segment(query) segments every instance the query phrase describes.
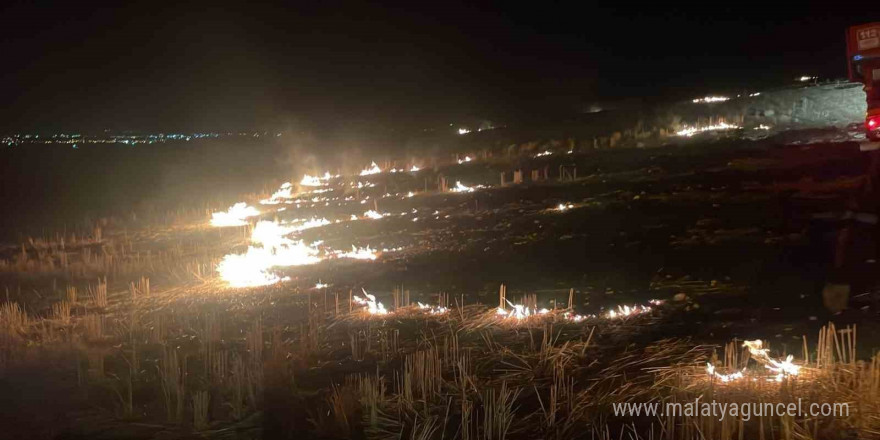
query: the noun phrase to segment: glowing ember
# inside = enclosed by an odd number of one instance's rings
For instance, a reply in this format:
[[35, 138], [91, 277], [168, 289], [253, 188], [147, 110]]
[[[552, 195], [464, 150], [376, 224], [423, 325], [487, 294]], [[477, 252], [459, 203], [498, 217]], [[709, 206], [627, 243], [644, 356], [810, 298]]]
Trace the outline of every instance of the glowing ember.
[[570, 203], [563, 204], [561, 203], [557, 205], [557, 207], [553, 209], [557, 211], [563, 212], [569, 209], [573, 209], [574, 205]]
[[280, 187], [270, 198], [261, 200], [260, 203], [266, 205], [272, 205], [281, 203], [287, 200], [292, 198], [292, 185], [290, 182], [286, 182], [280, 186]]
[[548, 309], [544, 308], [537, 310], [532, 309], [524, 305], [518, 304], [514, 304], [509, 301], [505, 300], [514, 310], [509, 311], [498, 306], [495, 313], [506, 318], [512, 318], [520, 320], [525, 319], [531, 316], [548, 314], [550, 312]]
[[410, 168], [409, 172], [416, 172], [420, 171], [420, 168], [418, 166], [414, 165]]
[[467, 162], [471, 162], [472, 160], [473, 159], [469, 156], [466, 156], [462, 159], [458, 159], [458, 164], [462, 164]]
[[256, 208], [248, 206], [243, 202], [239, 202], [230, 207], [226, 212], [216, 212], [212, 213], [211, 225], [216, 227], [237, 226], [242, 226], [248, 223], [243, 219], [259, 215], [260, 213]]
[[314, 218], [306, 221], [300, 225], [292, 227], [292, 231], [302, 231], [308, 229], [325, 226], [331, 224], [331, 222], [325, 218], [318, 219]]
[[548, 150], [543, 151], [535, 155], [535, 157], [543, 157], [552, 155], [552, 152]]
[[[300, 182], [300, 185], [305, 186], [321, 186], [325, 185], [321, 178], [317, 176], [313, 176], [306, 174]], [[329, 178], [329, 172], [325, 175]]]
[[367, 168], [366, 168], [360, 172], [360, 176], [363, 176], [377, 174], [382, 173], [382, 171], [375, 162], [371, 162], [371, 167]]
[[625, 306], [618, 306], [616, 310], [614, 309], [608, 311], [606, 315], [607, 319], [621, 319], [626, 318], [637, 315], [650, 312], [652, 309], [650, 307], [639, 305], [632, 306], [632, 307], [624, 305]]
[[369, 210], [364, 213], [363, 217], [366, 218], [372, 219], [374, 220], [383, 218], [384, 214], [378, 212], [373, 210]]
[[717, 124], [699, 127], [686, 127], [683, 129], [676, 132], [677, 135], [681, 136], [690, 137], [700, 133], [711, 131], [719, 131], [735, 129], [739, 129], [741, 127], [734, 125], [728, 124], [722, 121]]
[[419, 309], [427, 312], [430, 314], [435, 315], [447, 313], [449, 309], [445, 307], [439, 306], [433, 307], [435, 306], [428, 305], [418, 302], [417, 304]]
[[460, 181], [456, 181], [456, 183], [455, 187], [450, 189], [450, 191], [455, 192], [474, 192], [475, 188], [474, 187], [470, 187], [463, 185]]
[[[747, 347], [752, 358], [758, 363], [762, 365], [774, 375], [765, 379], [778, 382], [783, 381], [786, 376], [795, 376], [799, 375], [801, 367], [792, 363], [793, 355], [788, 355], [785, 360], [780, 361], [772, 358], [768, 355], [769, 349], [763, 348], [763, 341], [759, 340], [753, 340], [751, 341], [744, 341], [743, 347]], [[707, 363], [707, 372], [710, 377], [717, 377], [723, 382], [728, 382], [744, 378], [746, 370], [744, 369], [740, 372], [733, 373], [728, 375], [718, 374], [713, 365]]]
[[715, 377], [719, 379], [724, 383], [729, 382], [743, 378], [745, 370], [733, 373], [727, 375], [718, 373], [715, 368], [711, 363], [707, 363], [707, 372], [710, 377]]
[[760, 340], [755, 340], [751, 341], [744, 341], [743, 346], [748, 348], [751, 355], [756, 361], [772, 372], [776, 374], [776, 380], [780, 382], [785, 375], [798, 376], [801, 367], [792, 363], [793, 355], [788, 355], [784, 361], [778, 361], [771, 358], [768, 353], [769, 349], [763, 348], [763, 342]]
[[471, 132], [472, 131], [466, 128], [459, 128], [458, 130], [458, 134], [461, 135], [467, 134]]
[[338, 258], [346, 258], [362, 260], [376, 260], [378, 257], [376, 250], [373, 249], [368, 246], [363, 248], [358, 248], [352, 244], [352, 250], [349, 252], [337, 251], [335, 253]]
[[722, 102], [726, 101], [730, 99], [729, 97], [719, 96], [705, 96], [707, 97], [694, 99], [691, 101], [694, 103], [709, 103]]
[[595, 318], [595, 315], [583, 315], [575, 314], [571, 312], [566, 312], [563, 316], [565, 319], [576, 323], [580, 322], [589, 318]]
[[384, 315], [388, 313], [385, 307], [381, 302], [377, 301], [374, 295], [368, 294], [363, 288], [362, 291], [366, 298], [362, 298], [357, 295], [353, 296], [353, 300], [357, 303], [365, 306], [365, 310], [370, 314], [377, 315]]

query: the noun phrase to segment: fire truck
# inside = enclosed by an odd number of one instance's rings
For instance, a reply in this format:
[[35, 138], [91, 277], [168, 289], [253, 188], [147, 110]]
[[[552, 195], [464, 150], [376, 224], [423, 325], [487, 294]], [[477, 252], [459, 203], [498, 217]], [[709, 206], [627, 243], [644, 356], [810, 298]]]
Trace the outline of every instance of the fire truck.
[[847, 56], [848, 76], [850, 81], [862, 83], [866, 96], [867, 109], [865, 119], [866, 141], [861, 143], [860, 150], [870, 152], [868, 170], [864, 184], [852, 197], [850, 205], [855, 212], [849, 211], [840, 219], [847, 219], [837, 232], [832, 255], [833, 266], [822, 292], [823, 303], [830, 312], [836, 313], [846, 309], [853, 284], [858, 291], [870, 290], [875, 303], [879, 302], [876, 274], [880, 251], [880, 235], [878, 229], [878, 213], [880, 206], [880, 122], [880, 22], [851, 26], [847, 31]]
[[867, 139], [875, 143], [880, 141], [880, 22], [849, 27], [847, 34], [847, 44], [848, 72], [850, 81], [863, 83], [866, 95], [867, 107], [865, 126]]

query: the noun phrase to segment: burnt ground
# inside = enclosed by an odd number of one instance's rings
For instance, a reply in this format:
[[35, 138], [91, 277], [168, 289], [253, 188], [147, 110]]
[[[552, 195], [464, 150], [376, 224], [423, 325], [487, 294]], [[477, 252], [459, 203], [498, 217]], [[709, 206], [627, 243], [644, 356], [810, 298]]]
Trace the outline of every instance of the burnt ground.
[[[537, 183], [458, 194], [419, 196], [401, 203], [419, 210], [417, 214], [350, 225], [334, 225], [304, 232], [306, 238], [390, 248], [404, 246], [404, 251], [384, 255], [379, 264], [322, 265], [290, 272], [340, 285], [361, 285], [380, 294], [400, 285], [414, 293], [443, 292], [473, 296], [491, 305], [502, 282], [515, 293], [537, 293], [542, 306], [566, 300], [569, 288], [574, 288], [585, 308], [685, 295], [690, 309], [670, 332], [688, 334], [699, 328], [699, 335], [713, 339], [771, 337], [784, 344], [812, 331], [832, 317], [822, 308], [821, 289], [828, 280], [853, 282], [852, 309], [834, 317], [836, 322], [858, 322], [870, 327], [876, 315], [870, 264], [863, 264], [873, 253], [873, 228], [857, 223], [847, 253], [850, 259], [844, 269], [831, 268], [839, 230], [849, 223], [832, 218], [853, 209], [867, 165], [867, 157], [854, 142], [787, 145], [773, 138], [755, 142], [720, 140], [660, 148], [593, 152], [571, 159], [587, 175], [572, 183]], [[564, 213], [548, 210], [561, 202], [575, 205]], [[398, 212], [398, 205], [380, 203], [380, 211]], [[552, 168], [561, 161], [549, 159]]]
[[[539, 308], [564, 303], [573, 287], [578, 312], [597, 313], [604, 308], [662, 298], [669, 304], [660, 323], [643, 329], [643, 341], [685, 336], [698, 343], [723, 343], [733, 339], [765, 339], [782, 351], [800, 349], [802, 335], [812, 335], [830, 319], [839, 326], [858, 323], [862, 349], [877, 347], [877, 303], [873, 264], [874, 228], [838, 218], [854, 208], [869, 161], [854, 142], [812, 143], [787, 134], [760, 140], [702, 138], [658, 148], [591, 151], [524, 160], [518, 165], [555, 170], [561, 164], [577, 166], [579, 179], [566, 182], [552, 180], [481, 189], [470, 193], [419, 193], [407, 198], [406, 191], [418, 191], [441, 174], [469, 185], [497, 185], [499, 171], [509, 171], [513, 165], [505, 160], [479, 161], [406, 175], [380, 175], [359, 180], [376, 182], [374, 188], [357, 192], [354, 201], [327, 206], [319, 202], [264, 215], [262, 219], [322, 217], [341, 220], [373, 208], [393, 215], [377, 220], [343, 221], [297, 234], [307, 242], [322, 240], [329, 248], [342, 249], [355, 245], [387, 250], [375, 261], [326, 261], [316, 265], [278, 269], [292, 280], [250, 296], [246, 288], [230, 300], [186, 299], [186, 290], [195, 280], [175, 269], [151, 268], [148, 272], [156, 291], [177, 291], [189, 307], [227, 309], [247, 328], [254, 315], [262, 314], [267, 326], [305, 319], [296, 296], [311, 289], [319, 279], [341, 295], [364, 288], [389, 305], [393, 288], [407, 289], [414, 300], [431, 301], [435, 293], [444, 292], [467, 303], [497, 304], [499, 284], [508, 286], [508, 299], [535, 293]], [[240, 228], [215, 229], [193, 224], [170, 227], [141, 220], [106, 224], [104, 241], [132, 252], [175, 255], [175, 261], [215, 262], [227, 253], [244, 251], [248, 232]], [[86, 432], [87, 415], [73, 429], [64, 425], [85, 405], [73, 391], [40, 412], [38, 399], [9, 400], [1, 412], [23, 428], [52, 424], [51, 432]], [[9, 299], [23, 304], [30, 315], [45, 316], [54, 296], [44, 293], [57, 278], [6, 268], [0, 274]], [[44, 396], [72, 386], [72, 379], [25, 369], [8, 371], [0, 386], [4, 395]], [[827, 281], [852, 283], [850, 308], [833, 316], [822, 305], [821, 290]], [[834, 252], [843, 226], [852, 225], [844, 269], [833, 269]], [[152, 437], [161, 425], [129, 424], [130, 433], [106, 435]], [[114, 298], [122, 296], [128, 282], [123, 276], [110, 283]], [[12, 262], [21, 248], [17, 244], [4, 249], [3, 258]], [[69, 277], [68, 284], [85, 283], [86, 275]], [[76, 355], [61, 352], [46, 365]], [[357, 199], [368, 195], [378, 201], [362, 203]], [[561, 212], [553, 209], [561, 203], [573, 206]], [[203, 272], [199, 279], [216, 276]], [[123, 310], [111, 304], [110, 312]]]

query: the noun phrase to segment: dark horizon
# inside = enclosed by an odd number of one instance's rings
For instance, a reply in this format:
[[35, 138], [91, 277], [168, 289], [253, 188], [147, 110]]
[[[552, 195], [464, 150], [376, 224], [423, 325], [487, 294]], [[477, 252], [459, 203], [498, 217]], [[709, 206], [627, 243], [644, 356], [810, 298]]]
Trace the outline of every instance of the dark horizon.
[[745, 90], [784, 84], [803, 74], [834, 78], [845, 76], [844, 31], [847, 26], [872, 20], [854, 12], [829, 12], [827, 6], [799, 5], [796, 9], [710, 6], [703, 10], [656, 5], [613, 8], [584, 5], [562, 5], [540, 9], [497, 4], [390, 7], [382, 8], [350, 3], [333, 5], [206, 5], [166, 6], [147, 3], [107, 8], [90, 5], [36, 5], [18, 2], [3, 6], [2, 50], [7, 60], [2, 71], [4, 109], [0, 131], [178, 131], [249, 130], [258, 131], [359, 132], [430, 129], [477, 120], [504, 122], [540, 116], [573, 114], [590, 102], [623, 99], [651, 101], [686, 98], [706, 93]]

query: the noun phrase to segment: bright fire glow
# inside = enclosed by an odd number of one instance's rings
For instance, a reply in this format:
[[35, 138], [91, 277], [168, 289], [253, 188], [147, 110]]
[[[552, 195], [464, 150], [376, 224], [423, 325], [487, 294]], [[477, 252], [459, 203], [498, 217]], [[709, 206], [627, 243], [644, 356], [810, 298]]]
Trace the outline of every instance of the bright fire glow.
[[329, 172], [325, 172], [324, 176], [313, 176], [305, 174], [300, 182], [300, 185], [305, 186], [322, 186], [326, 185], [326, 181], [331, 179], [332, 177]]
[[785, 375], [797, 376], [801, 367], [792, 363], [793, 355], [788, 355], [784, 361], [778, 361], [770, 357], [768, 353], [769, 349], [763, 348], [763, 344], [762, 340], [755, 340], [751, 341], [744, 341], [743, 346], [748, 348], [751, 355], [756, 361], [772, 372], [776, 374], [776, 380], [780, 382]]
[[416, 172], [420, 171], [420, 168], [418, 166], [414, 165], [410, 168], [410, 172]]
[[715, 366], [710, 363], [707, 363], [707, 372], [710, 377], [715, 377], [719, 379], [724, 383], [744, 378], [744, 370], [737, 372], [725, 375], [726, 374], [721, 374], [716, 371]]
[[425, 304], [418, 302], [417, 304], [419, 309], [427, 312], [430, 314], [435, 315], [447, 313], [449, 309], [445, 307], [439, 306], [433, 306]]
[[363, 217], [375, 220], [383, 218], [386, 215], [373, 210], [369, 210], [364, 213]]
[[346, 258], [362, 260], [376, 260], [378, 257], [376, 250], [373, 249], [368, 246], [363, 248], [358, 248], [352, 244], [352, 249], [350, 252], [344, 251], [338, 251], [335, 253], [338, 258]]
[[363, 176], [377, 174], [382, 173], [382, 171], [375, 162], [371, 162], [371, 166], [368, 168], [366, 168], [360, 172], [360, 176]]
[[287, 200], [292, 198], [292, 184], [289, 182], [284, 182], [280, 187], [270, 198], [261, 200], [260, 203], [266, 205], [272, 205], [281, 203]]
[[455, 187], [451, 188], [450, 191], [455, 192], [461, 193], [466, 192], [473, 192], [475, 191], [475, 187], [470, 187], [463, 185], [460, 181], [456, 181], [456, 183]]
[[548, 156], [552, 155], [552, 152], [548, 150], [546, 150], [544, 151], [539, 153], [534, 156], [537, 157], [541, 157]]
[[524, 305], [518, 304], [514, 304], [509, 301], [505, 300], [513, 309], [509, 311], [499, 306], [496, 310], [496, 314], [505, 318], [513, 318], [518, 320], [525, 319], [531, 316], [548, 314], [550, 311], [545, 308], [538, 310], [532, 309]]
[[363, 289], [361, 290], [366, 298], [362, 298], [357, 295], [353, 296], [353, 300], [357, 303], [365, 306], [365, 310], [370, 314], [379, 315], [384, 315], [388, 313], [385, 307], [381, 302], [377, 301], [374, 295], [368, 293]]
[[459, 128], [458, 130], [458, 134], [461, 135], [467, 134], [471, 132], [472, 131], [466, 128]]
[[251, 242], [258, 244], [262, 244], [263, 246], [273, 248], [288, 244], [292, 241], [284, 237], [285, 235], [290, 234], [293, 230], [278, 223], [270, 221], [261, 221], [257, 223], [251, 235]]
[[239, 226], [247, 225], [247, 222], [243, 219], [259, 215], [260, 213], [256, 208], [248, 206], [245, 202], [240, 202], [233, 205], [225, 212], [216, 212], [212, 213], [211, 225], [216, 227]]
[[557, 211], [563, 212], [569, 209], [571, 209], [575, 206], [573, 204], [569, 203], [564, 204], [560, 203], [553, 209]]
[[331, 224], [331, 222], [325, 218], [317, 219], [318, 218], [313, 218], [306, 221], [299, 225], [292, 227], [292, 231], [302, 231], [308, 229], [325, 226]]
[[[766, 379], [778, 382], [783, 381], [786, 376], [795, 376], [799, 375], [801, 367], [792, 362], [793, 356], [789, 355], [782, 361], [774, 359], [769, 356], [769, 349], [763, 348], [763, 340], [753, 340], [744, 342], [743, 346], [747, 348], [752, 358], [758, 363], [762, 365], [774, 375]], [[707, 372], [710, 377], [717, 377], [723, 382], [728, 382], [744, 378], [745, 370], [727, 375], [719, 374], [715, 369], [714, 365], [707, 363]]]
[[314, 264], [320, 262], [317, 249], [306, 245], [301, 241], [289, 241], [276, 247], [258, 247], [250, 246], [245, 254], [234, 254], [226, 255], [218, 265], [217, 269], [222, 279], [232, 287], [253, 287], [273, 284], [288, 279], [279, 277], [270, 270], [275, 267], [296, 266]]
[[739, 126], [728, 124], [722, 121], [716, 124], [698, 127], [686, 127], [680, 130], [675, 133], [680, 136], [690, 137], [700, 133], [711, 131], [716, 131], [736, 129], [740, 128]]
[[273, 284], [288, 278], [281, 278], [272, 272], [272, 268], [315, 264], [320, 262], [319, 252], [315, 247], [306, 245], [303, 241], [295, 241], [285, 237], [292, 229], [274, 222], [262, 221], [253, 229], [251, 241], [262, 246], [249, 246], [245, 254], [227, 254], [218, 265], [217, 269], [222, 279], [232, 287], [253, 287]]
[[631, 307], [625, 305], [623, 306], [619, 306], [615, 309], [612, 309], [607, 312], [606, 317], [609, 319], [620, 319], [627, 318], [633, 316], [650, 312], [652, 310], [651, 307], [644, 306], [640, 305], [635, 305]]
[[470, 156], [466, 156], [462, 159], [458, 159], [458, 164], [462, 164], [467, 162], [471, 162], [473, 160]]

